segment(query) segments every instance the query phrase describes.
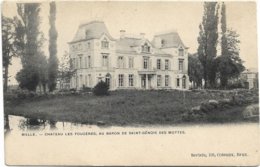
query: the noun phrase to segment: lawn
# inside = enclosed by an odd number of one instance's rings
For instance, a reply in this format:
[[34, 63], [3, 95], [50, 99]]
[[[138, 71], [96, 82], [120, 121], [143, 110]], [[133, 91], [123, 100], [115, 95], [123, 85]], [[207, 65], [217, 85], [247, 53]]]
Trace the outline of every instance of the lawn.
[[[191, 108], [211, 99], [219, 100], [225, 98], [231, 98], [234, 93], [225, 93], [198, 91], [194, 92], [190, 91], [147, 91], [125, 90], [111, 92], [109, 96], [105, 96], [101, 97], [90, 94], [80, 95], [72, 95], [37, 98], [33, 98], [22, 100], [5, 100], [5, 114], [17, 115], [34, 118], [46, 119], [56, 121], [65, 121], [92, 124], [97, 124], [97, 122], [103, 122], [108, 125], [167, 125], [184, 123], [183, 114], [191, 110]], [[242, 112], [245, 106], [236, 106], [228, 109], [216, 111], [208, 114], [206, 119], [192, 120], [188, 122], [232, 122], [243, 121]]]

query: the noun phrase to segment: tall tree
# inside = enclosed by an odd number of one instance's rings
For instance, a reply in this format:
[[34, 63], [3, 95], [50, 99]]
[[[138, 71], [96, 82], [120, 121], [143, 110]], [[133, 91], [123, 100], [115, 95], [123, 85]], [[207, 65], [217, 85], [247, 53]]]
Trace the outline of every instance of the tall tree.
[[40, 51], [42, 52], [39, 52], [39, 60], [38, 58], [39, 64], [39, 82], [40, 90], [43, 90], [44, 93], [46, 93], [46, 88], [48, 81], [48, 62], [45, 55], [44, 56], [44, 52]]
[[226, 36], [227, 30], [226, 15], [226, 7], [224, 1], [221, 6], [221, 22], [220, 20], [221, 24], [221, 36], [222, 34], [221, 39], [221, 55], [227, 55], [228, 50], [227, 45], [227, 40]]
[[219, 6], [218, 6], [217, 2], [204, 2], [204, 13], [202, 22], [199, 27], [200, 31], [198, 39], [199, 46], [198, 47], [198, 55], [203, 67], [203, 77], [205, 81], [205, 86], [206, 88], [215, 86], [216, 72], [215, 59], [217, 52], [217, 48], [216, 50], [217, 45], [218, 33], [218, 10]]
[[21, 19], [16, 30], [19, 31], [19, 39], [17, 43], [17, 47], [18, 45], [22, 51], [21, 52], [21, 60], [23, 68], [19, 73], [18, 71], [16, 78], [19, 83], [20, 87], [23, 88], [33, 91], [36, 91], [37, 86], [39, 82], [39, 71], [38, 67], [39, 63], [38, 59], [39, 55], [39, 48], [40, 48], [42, 44], [39, 39], [40, 35], [41, 34], [39, 30], [40, 20], [39, 11], [40, 13], [40, 4], [38, 3], [18, 3], [17, 6], [17, 11]]
[[49, 34], [49, 59], [48, 64], [49, 62], [48, 75], [48, 83], [49, 91], [51, 91], [51, 92], [56, 88], [58, 72], [58, 68], [57, 49], [57, 40], [58, 34], [55, 26], [56, 16], [56, 6], [55, 2], [51, 2], [50, 5], [50, 14], [49, 21], [50, 25]]
[[201, 63], [199, 59], [197, 54], [189, 54], [188, 57], [188, 73], [190, 81], [191, 82], [193, 83], [193, 88], [201, 87], [202, 86], [203, 72], [203, 68]]
[[9, 66], [11, 63], [12, 57], [16, 55], [16, 52], [14, 47], [15, 37], [16, 39], [15, 26], [14, 19], [6, 17], [2, 15], [2, 46], [3, 64], [3, 70], [4, 77], [3, 75], [4, 81], [4, 92], [6, 92], [7, 91], [9, 74], [8, 72], [9, 70]]
[[229, 30], [227, 29], [226, 14], [226, 7], [224, 2], [223, 1], [221, 8], [221, 35], [222, 33], [221, 42], [221, 56], [218, 57], [216, 61], [219, 74], [220, 75], [221, 87], [225, 88], [226, 87], [228, 83], [228, 79], [233, 77], [237, 77], [244, 69], [243, 63], [239, 56], [239, 45], [240, 41], [239, 40], [239, 35], [235, 32], [237, 31]]

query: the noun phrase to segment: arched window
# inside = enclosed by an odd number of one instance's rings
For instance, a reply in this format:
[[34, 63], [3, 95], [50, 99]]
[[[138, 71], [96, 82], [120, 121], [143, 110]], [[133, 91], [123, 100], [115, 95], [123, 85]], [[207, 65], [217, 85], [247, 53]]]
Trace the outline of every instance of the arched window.
[[111, 75], [108, 73], [107, 72], [105, 79], [105, 81], [109, 88], [110, 88], [111, 79]]
[[161, 47], [164, 47], [166, 43], [166, 41], [165, 40], [161, 40]]
[[176, 86], [177, 88], [180, 87], [180, 79], [178, 75], [176, 81]]
[[184, 56], [184, 50], [181, 46], [181, 48], [179, 48], [179, 56]]
[[185, 74], [182, 78], [182, 88], [184, 88], [185, 90], [186, 86], [186, 77]]
[[149, 53], [150, 51], [150, 47], [146, 42], [143, 46], [142, 44], [142, 52]]
[[107, 39], [105, 37], [104, 40], [101, 41], [101, 46], [104, 50], [105, 47], [105, 49], [109, 48], [109, 43]]

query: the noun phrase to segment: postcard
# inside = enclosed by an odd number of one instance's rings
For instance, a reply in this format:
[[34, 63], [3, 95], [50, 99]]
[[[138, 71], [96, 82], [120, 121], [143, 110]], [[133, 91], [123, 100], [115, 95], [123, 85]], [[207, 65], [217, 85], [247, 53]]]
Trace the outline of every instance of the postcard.
[[45, 165], [110, 166], [114, 165], [135, 166], [179, 166], [183, 165], [188, 166], [255, 166], [260, 164], [259, 153], [259, 99], [256, 1], [104, 1], [3, 1], [2, 6], [2, 54], [4, 113], [5, 164], [10, 165]]

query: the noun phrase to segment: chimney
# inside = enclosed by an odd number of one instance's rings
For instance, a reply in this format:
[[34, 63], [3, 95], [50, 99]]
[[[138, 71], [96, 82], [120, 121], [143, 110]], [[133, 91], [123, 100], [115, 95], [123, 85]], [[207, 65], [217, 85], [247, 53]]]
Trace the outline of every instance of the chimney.
[[120, 37], [121, 39], [125, 38], [125, 32], [127, 31], [123, 30], [120, 30]]
[[145, 37], [145, 33], [140, 33], [141, 40], [142, 39], [146, 38]]

